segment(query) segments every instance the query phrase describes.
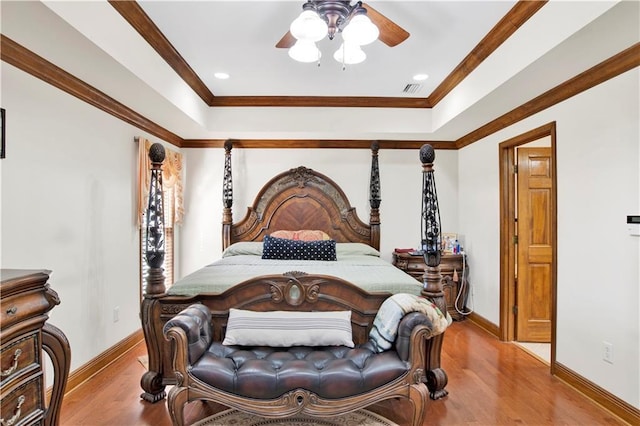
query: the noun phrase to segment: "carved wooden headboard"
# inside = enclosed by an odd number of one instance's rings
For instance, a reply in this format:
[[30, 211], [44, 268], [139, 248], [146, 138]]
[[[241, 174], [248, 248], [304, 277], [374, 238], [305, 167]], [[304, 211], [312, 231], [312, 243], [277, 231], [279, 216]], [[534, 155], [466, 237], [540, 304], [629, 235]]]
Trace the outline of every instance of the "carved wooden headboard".
[[224, 205], [222, 239], [224, 249], [235, 242], [246, 241], [261, 241], [265, 235], [277, 230], [300, 230], [305, 229], [322, 230], [338, 242], [359, 242], [367, 244], [379, 250], [380, 246], [379, 193], [379, 173], [377, 157], [378, 143], [372, 144], [372, 160], [370, 190], [370, 200], [371, 208], [369, 224], [359, 219], [355, 208], [351, 206], [347, 197], [340, 187], [328, 177], [311, 169], [301, 166], [279, 174], [266, 183], [256, 197], [254, 202], [243, 219], [236, 223], [232, 223], [232, 192], [230, 163], [231, 143], [225, 143], [225, 180], [223, 190]]

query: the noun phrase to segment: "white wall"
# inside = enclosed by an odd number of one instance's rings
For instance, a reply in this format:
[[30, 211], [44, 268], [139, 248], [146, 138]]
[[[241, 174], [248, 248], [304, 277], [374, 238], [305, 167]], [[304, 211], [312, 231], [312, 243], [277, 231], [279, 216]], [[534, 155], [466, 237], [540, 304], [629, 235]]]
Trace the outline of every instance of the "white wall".
[[[361, 220], [369, 222], [369, 184], [371, 161], [371, 152], [367, 149], [243, 149], [232, 149], [232, 169], [234, 188], [233, 221], [242, 219], [262, 186], [274, 176], [289, 169], [301, 166], [308, 167], [328, 176], [342, 187]], [[186, 160], [185, 197], [185, 223], [181, 230], [181, 251], [180, 256], [181, 272], [183, 276], [219, 258], [221, 253], [222, 189], [224, 149], [183, 149]], [[422, 169], [417, 150], [379, 150], [379, 158], [382, 202], [380, 207], [381, 223], [381, 256], [391, 262], [393, 248], [418, 247], [420, 240], [420, 221], [422, 178]], [[457, 151], [437, 150], [434, 164], [443, 228], [447, 232], [456, 232], [458, 220], [457, 195]]]
[[[2, 61], [2, 106], [7, 112], [7, 158], [2, 160], [1, 181], [2, 191], [1, 254], [1, 268], [48, 269], [52, 271], [50, 283], [62, 302], [50, 312], [50, 322], [60, 328], [68, 338], [72, 349], [71, 370], [76, 369], [140, 328], [139, 311], [139, 239], [134, 219], [137, 152], [134, 136], [139, 135], [153, 139], [131, 126], [7, 64]], [[119, 322], [113, 322], [113, 310], [119, 306]]]
[[[498, 143], [553, 121], [557, 122], [557, 266], [557, 361], [636, 407], [640, 407], [640, 315], [639, 270], [640, 237], [629, 235], [626, 229], [626, 215], [640, 213], [640, 123], [639, 88], [640, 72], [637, 68], [460, 150], [459, 155], [459, 204], [460, 230], [466, 237], [466, 247], [469, 258], [475, 312], [495, 324], [499, 324], [499, 182]], [[602, 341], [612, 342], [614, 349], [614, 364], [602, 361]]]

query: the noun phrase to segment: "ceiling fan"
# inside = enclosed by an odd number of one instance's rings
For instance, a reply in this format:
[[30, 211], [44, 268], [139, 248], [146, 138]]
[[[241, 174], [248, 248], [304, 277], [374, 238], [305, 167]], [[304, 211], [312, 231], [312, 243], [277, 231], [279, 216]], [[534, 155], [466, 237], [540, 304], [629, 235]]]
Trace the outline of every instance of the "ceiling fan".
[[[367, 4], [359, 1], [352, 5], [350, 0], [346, 1], [328, 0], [308, 0], [303, 6], [303, 13], [307, 10], [314, 11], [325, 21], [328, 28], [327, 35], [332, 40], [336, 34], [342, 31], [353, 18], [359, 15], [366, 15], [377, 27], [379, 31], [378, 39], [387, 45], [391, 47], [398, 45], [408, 38], [410, 34], [405, 30]], [[291, 48], [296, 43], [297, 39], [289, 30], [276, 45], [277, 48]]]

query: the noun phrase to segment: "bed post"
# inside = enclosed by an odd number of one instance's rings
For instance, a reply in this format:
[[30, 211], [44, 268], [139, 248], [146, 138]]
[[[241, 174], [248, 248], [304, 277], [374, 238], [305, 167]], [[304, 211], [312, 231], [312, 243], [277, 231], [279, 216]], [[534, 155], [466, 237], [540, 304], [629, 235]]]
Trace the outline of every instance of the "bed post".
[[156, 402], [163, 399], [166, 395], [162, 375], [162, 361], [161, 357], [163, 341], [156, 332], [154, 321], [154, 312], [158, 307], [158, 298], [165, 293], [165, 278], [162, 266], [164, 261], [165, 250], [162, 176], [162, 163], [165, 158], [165, 149], [159, 142], [150, 146], [149, 155], [151, 162], [151, 173], [149, 191], [149, 200], [146, 215], [146, 232], [147, 238], [145, 250], [145, 256], [148, 267], [147, 283], [141, 304], [141, 316], [142, 324], [148, 356], [148, 370], [141, 379], [141, 386], [145, 392], [140, 397], [149, 402]]
[[145, 257], [149, 271], [147, 279], [147, 284], [145, 293], [148, 295], [156, 295], [165, 293], [164, 274], [162, 266], [164, 262], [165, 251], [164, 228], [164, 208], [162, 178], [162, 163], [165, 158], [165, 148], [159, 143], [154, 143], [149, 150], [149, 156], [151, 163], [151, 172], [148, 204], [146, 214], [146, 238]]
[[223, 183], [223, 201], [222, 236], [222, 240], [223, 250], [227, 248], [231, 243], [231, 226], [233, 221], [232, 216], [233, 192], [231, 161], [232, 140], [229, 139], [224, 142], [225, 154], [224, 172]]
[[[442, 283], [442, 276], [440, 271], [441, 251], [441, 225], [438, 201], [433, 170], [433, 162], [435, 158], [435, 151], [431, 145], [425, 143], [420, 150], [420, 159], [423, 171], [422, 197], [421, 240], [423, 255], [426, 266], [423, 282], [422, 295], [434, 302], [441, 312], [446, 315], [447, 309]], [[441, 350], [445, 332], [433, 337], [427, 354], [426, 377], [427, 384], [432, 399], [440, 399], [449, 393], [444, 388], [448, 381], [446, 373], [441, 367]]]
[[371, 246], [378, 250], [380, 249], [380, 220], [379, 207], [381, 202], [380, 193], [380, 183], [378, 157], [379, 144], [378, 141], [373, 141], [371, 144], [372, 159], [371, 160], [370, 193], [370, 219], [369, 223], [371, 228], [371, 237], [370, 242]]

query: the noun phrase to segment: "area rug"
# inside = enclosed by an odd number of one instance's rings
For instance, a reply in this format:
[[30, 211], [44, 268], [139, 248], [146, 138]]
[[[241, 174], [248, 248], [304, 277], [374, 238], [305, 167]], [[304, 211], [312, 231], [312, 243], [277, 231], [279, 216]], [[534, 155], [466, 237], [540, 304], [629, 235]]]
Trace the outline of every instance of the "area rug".
[[284, 419], [268, 419], [230, 409], [219, 413], [204, 419], [194, 424], [193, 426], [227, 426], [231, 425], [236, 426], [398, 426], [397, 424], [379, 415], [366, 410], [360, 410], [340, 416], [324, 418], [312, 418], [304, 416], [296, 416]]
[[140, 364], [144, 366], [144, 368], [148, 370], [148, 357], [149, 356], [146, 355], [138, 357], [138, 362], [139, 360]]

